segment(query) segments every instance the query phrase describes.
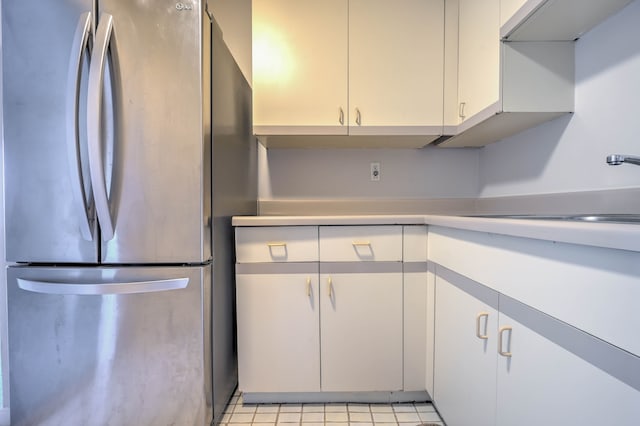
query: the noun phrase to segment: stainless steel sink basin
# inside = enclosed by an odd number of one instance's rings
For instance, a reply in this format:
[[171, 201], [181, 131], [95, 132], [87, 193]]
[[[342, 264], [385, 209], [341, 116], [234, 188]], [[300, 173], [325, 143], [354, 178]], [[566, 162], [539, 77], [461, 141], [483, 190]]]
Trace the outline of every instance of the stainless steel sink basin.
[[514, 215], [474, 215], [468, 217], [489, 218], [520, 219], [535, 220], [548, 220], [571, 221], [585, 222], [604, 223], [640, 224], [640, 214], [588, 214], [566, 215], [546, 215], [524, 214], [518, 214]]

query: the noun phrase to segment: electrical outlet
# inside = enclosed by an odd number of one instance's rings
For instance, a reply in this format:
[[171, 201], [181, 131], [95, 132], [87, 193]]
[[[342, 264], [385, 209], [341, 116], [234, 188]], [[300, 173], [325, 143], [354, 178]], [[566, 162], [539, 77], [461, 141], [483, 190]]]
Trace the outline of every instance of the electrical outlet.
[[380, 181], [381, 173], [380, 163], [378, 162], [372, 162], [370, 165], [370, 180], [373, 181]]

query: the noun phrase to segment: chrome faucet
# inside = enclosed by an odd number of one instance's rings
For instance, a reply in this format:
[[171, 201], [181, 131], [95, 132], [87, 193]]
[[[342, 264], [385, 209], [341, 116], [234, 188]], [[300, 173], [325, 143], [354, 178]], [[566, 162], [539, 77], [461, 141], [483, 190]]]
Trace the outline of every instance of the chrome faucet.
[[629, 156], [617, 154], [613, 154], [606, 157], [606, 163], [613, 166], [627, 163], [636, 165], [640, 165], [640, 157]]

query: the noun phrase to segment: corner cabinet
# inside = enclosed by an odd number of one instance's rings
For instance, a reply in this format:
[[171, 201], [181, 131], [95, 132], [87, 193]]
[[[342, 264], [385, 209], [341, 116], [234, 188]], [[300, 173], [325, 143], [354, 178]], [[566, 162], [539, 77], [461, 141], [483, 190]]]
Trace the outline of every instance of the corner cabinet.
[[496, 396], [495, 392], [496, 380], [496, 359], [498, 312], [498, 293], [486, 288], [475, 286], [462, 277], [457, 277], [437, 267], [436, 284], [435, 343], [434, 392], [433, 397], [440, 413], [450, 426], [463, 425], [494, 426], [496, 417]]
[[448, 139], [443, 139], [439, 146], [446, 147], [469, 147], [482, 146], [513, 135], [521, 131], [573, 111], [574, 107], [574, 41], [522, 42], [500, 42], [500, 0], [458, 0], [458, 23], [459, 35], [458, 45], [457, 110], [458, 120], [454, 123], [445, 123], [452, 136]]
[[[392, 395], [401, 400], [403, 391], [410, 398], [426, 399], [425, 374], [427, 282], [426, 277], [426, 226], [376, 225], [372, 226], [300, 226], [236, 227], [236, 267], [239, 375], [239, 389], [244, 392], [246, 402], [288, 402], [304, 400], [305, 394], [317, 402], [330, 395], [329, 399], [353, 398], [354, 393], [365, 393], [371, 402], [389, 401]], [[407, 269], [414, 277], [407, 295], [403, 279], [403, 242], [405, 233], [416, 251]], [[405, 324], [405, 319], [412, 319], [411, 324]]]
[[[295, 0], [253, 0], [253, 56], [254, 132], [267, 147], [332, 146], [374, 146], [381, 143], [391, 147], [423, 147], [442, 134], [443, 118], [444, 0], [333, 0], [318, 2], [302, 2]], [[344, 139], [326, 136], [352, 136]]]
[[[606, 341], [614, 336], [592, 334], [575, 326], [594, 319], [606, 328], [609, 321], [616, 329], [627, 329], [628, 339], [637, 341], [633, 324], [638, 315], [630, 303], [613, 303], [619, 297], [633, 298], [638, 281], [628, 287], [637, 275], [637, 253], [576, 246], [445, 228], [433, 227], [429, 233], [429, 255], [435, 266], [436, 277], [435, 366], [434, 404], [448, 426], [476, 425], [531, 426], [549, 422], [568, 426], [610, 424], [629, 426], [640, 424], [640, 356]], [[572, 315], [593, 303], [600, 305], [601, 309], [586, 309], [582, 319]], [[621, 310], [628, 323], [619, 321]], [[563, 306], [562, 311], [554, 311], [551, 306]], [[505, 293], [518, 294], [517, 299]]]

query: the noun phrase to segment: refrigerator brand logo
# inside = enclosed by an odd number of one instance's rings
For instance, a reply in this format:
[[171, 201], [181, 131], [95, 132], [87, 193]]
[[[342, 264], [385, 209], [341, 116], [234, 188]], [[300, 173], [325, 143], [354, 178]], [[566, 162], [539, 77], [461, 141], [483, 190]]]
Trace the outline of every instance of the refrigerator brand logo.
[[175, 6], [178, 11], [188, 10], [192, 10], [193, 9], [193, 5], [179, 2], [180, 3], [176, 3], [176, 6]]

